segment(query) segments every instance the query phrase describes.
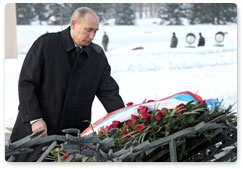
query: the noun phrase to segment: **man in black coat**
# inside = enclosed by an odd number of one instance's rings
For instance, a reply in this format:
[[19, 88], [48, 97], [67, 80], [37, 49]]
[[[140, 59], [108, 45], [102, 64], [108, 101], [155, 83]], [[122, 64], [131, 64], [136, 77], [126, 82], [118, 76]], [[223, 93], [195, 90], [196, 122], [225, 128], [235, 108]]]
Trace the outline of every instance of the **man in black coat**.
[[199, 33], [199, 37], [198, 46], [205, 46], [205, 38], [201, 35], [203, 34]]
[[[108, 113], [120, 108], [124, 107], [123, 101], [119, 94], [119, 87], [115, 80], [110, 76], [111, 70], [104, 52], [102, 48], [92, 42], [99, 28], [99, 21], [97, 16], [91, 9], [82, 7], [75, 10], [71, 18], [70, 26], [61, 32], [44, 34], [35, 41], [27, 54], [23, 64], [19, 79], [19, 112], [10, 139], [11, 143], [33, 133], [44, 129], [45, 131], [40, 137], [56, 134], [63, 134], [62, 129], [76, 128], [82, 131], [88, 127], [89, 123], [82, 121], [86, 120], [91, 121], [91, 106], [96, 95], [105, 108]], [[16, 161], [33, 161], [38, 152], [36, 147], [35, 155], [29, 154], [17, 156]], [[78, 52], [75, 50], [81, 50]]]
[[104, 32], [104, 34], [102, 38], [102, 45], [105, 51], [109, 50], [107, 49], [109, 41], [109, 38], [106, 32]]
[[176, 48], [178, 43], [178, 38], [176, 36], [175, 32], [173, 32], [172, 35], [170, 47], [172, 48]]

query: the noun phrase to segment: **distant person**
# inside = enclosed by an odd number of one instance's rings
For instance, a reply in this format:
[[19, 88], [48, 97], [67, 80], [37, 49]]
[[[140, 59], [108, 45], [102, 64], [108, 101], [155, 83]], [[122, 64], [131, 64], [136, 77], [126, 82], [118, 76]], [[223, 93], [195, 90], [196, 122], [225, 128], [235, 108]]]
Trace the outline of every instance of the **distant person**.
[[201, 35], [203, 34], [199, 33], [199, 39], [198, 46], [205, 46], [205, 38]]
[[176, 48], [178, 43], [178, 37], [177, 39], [176, 35], [174, 31], [172, 34], [172, 37], [170, 47], [172, 48]]
[[102, 45], [105, 51], [107, 51], [108, 44], [109, 42], [109, 38], [106, 32], [105, 31], [102, 39]]

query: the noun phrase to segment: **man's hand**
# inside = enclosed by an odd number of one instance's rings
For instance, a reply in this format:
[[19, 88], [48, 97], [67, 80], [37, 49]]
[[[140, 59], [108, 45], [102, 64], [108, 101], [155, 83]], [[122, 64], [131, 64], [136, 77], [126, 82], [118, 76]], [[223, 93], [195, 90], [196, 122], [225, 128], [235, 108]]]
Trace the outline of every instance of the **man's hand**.
[[39, 135], [42, 137], [47, 136], [47, 128], [46, 124], [44, 120], [40, 119], [41, 120], [38, 120], [33, 123], [32, 122], [31, 128], [32, 126], [32, 132], [38, 132], [36, 131], [46, 130], [41, 134]]

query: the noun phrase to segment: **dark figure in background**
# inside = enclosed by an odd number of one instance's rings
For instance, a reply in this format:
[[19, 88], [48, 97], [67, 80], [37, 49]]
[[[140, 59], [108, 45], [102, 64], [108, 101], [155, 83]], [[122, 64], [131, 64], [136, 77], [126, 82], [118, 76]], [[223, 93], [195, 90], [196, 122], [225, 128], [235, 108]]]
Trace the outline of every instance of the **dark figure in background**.
[[198, 46], [205, 46], [205, 38], [201, 35], [203, 34], [199, 33], [199, 39]]
[[[75, 10], [70, 21], [70, 26], [61, 32], [53, 33], [47, 33], [39, 37], [33, 44], [27, 54], [20, 74], [18, 87], [19, 91], [19, 112], [9, 141], [14, 142], [26, 136], [38, 131], [45, 130], [39, 137], [44, 137], [48, 135], [61, 135], [63, 129], [76, 128], [82, 132], [89, 126], [89, 122], [83, 122], [84, 120], [91, 121], [91, 109], [95, 96], [100, 100], [108, 113], [120, 108], [124, 107], [124, 103], [119, 94], [119, 87], [115, 80], [110, 76], [111, 69], [105, 54], [102, 48], [92, 42], [99, 27], [99, 19], [92, 9], [82, 7]], [[16, 161], [34, 161], [41, 152], [43, 145], [33, 147], [34, 152], [16, 156]]]
[[172, 37], [170, 47], [172, 48], [176, 48], [178, 43], [178, 37], [177, 39], [176, 35], [174, 31], [172, 34]]
[[109, 42], [109, 38], [106, 32], [104, 32], [104, 34], [102, 38], [102, 45], [105, 51], [107, 51], [108, 44]]

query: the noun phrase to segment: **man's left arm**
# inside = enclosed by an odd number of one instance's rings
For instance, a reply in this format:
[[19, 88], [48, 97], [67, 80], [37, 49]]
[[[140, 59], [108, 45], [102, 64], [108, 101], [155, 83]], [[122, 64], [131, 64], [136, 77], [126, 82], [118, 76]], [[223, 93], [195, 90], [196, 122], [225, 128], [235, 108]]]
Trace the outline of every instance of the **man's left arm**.
[[97, 94], [98, 99], [99, 99], [105, 108], [108, 113], [109, 113], [120, 108], [124, 107], [124, 103], [119, 93], [119, 87], [116, 81], [110, 76], [111, 69], [108, 63], [105, 69], [104, 69], [99, 87]]

